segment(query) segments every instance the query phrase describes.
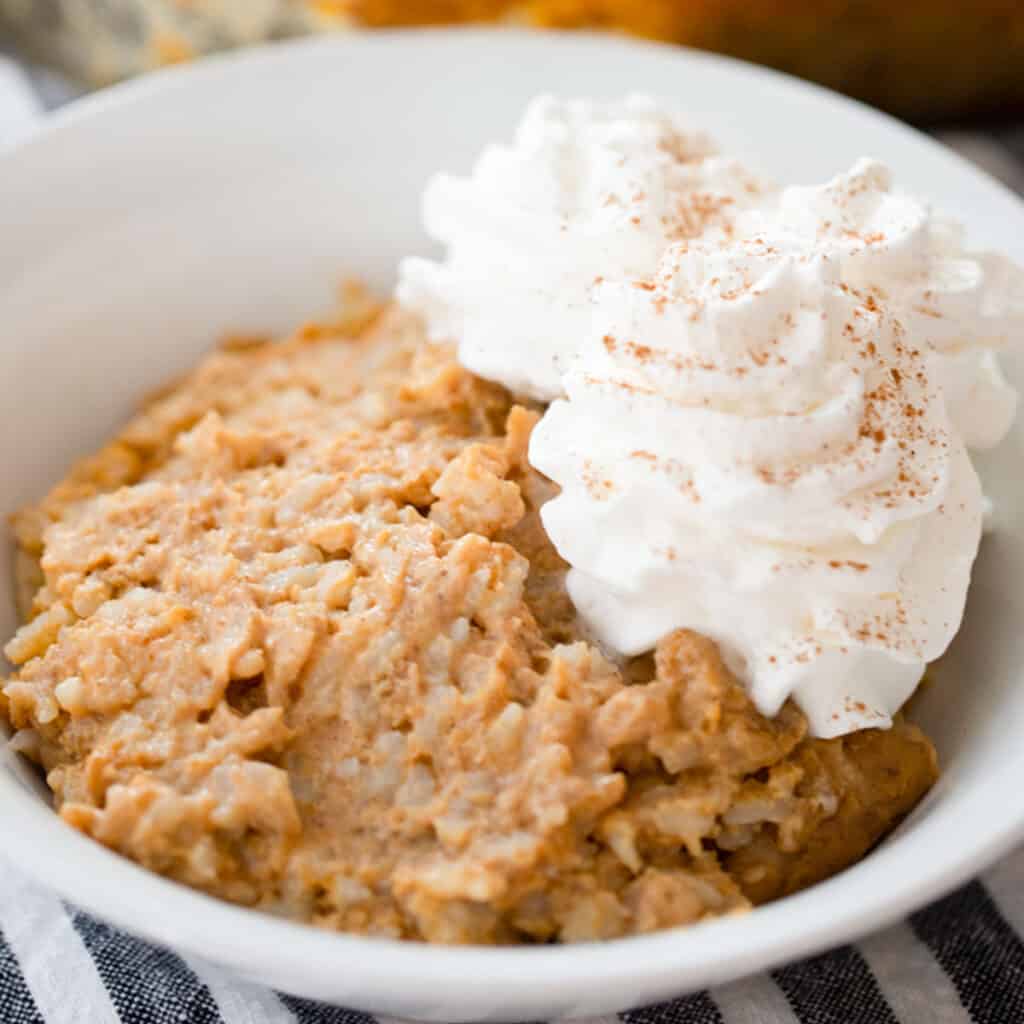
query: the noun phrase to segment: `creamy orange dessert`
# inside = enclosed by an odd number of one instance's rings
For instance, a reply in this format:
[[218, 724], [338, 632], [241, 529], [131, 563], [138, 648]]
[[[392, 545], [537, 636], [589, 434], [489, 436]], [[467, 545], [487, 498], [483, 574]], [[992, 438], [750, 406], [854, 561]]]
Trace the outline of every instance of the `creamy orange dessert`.
[[424, 225], [444, 249], [441, 260], [403, 260], [393, 305], [351, 301], [345, 322], [308, 327], [284, 342], [238, 339], [151, 401], [108, 446], [15, 520], [24, 624], [4, 650], [16, 670], [0, 687], [0, 712], [14, 729], [13, 746], [41, 765], [64, 821], [148, 868], [227, 900], [332, 929], [442, 943], [576, 942], [642, 933], [736, 912], [806, 887], [864, 856], [918, 801], [938, 775], [934, 746], [902, 713], [928, 664], [944, 654], [962, 619], [986, 504], [970, 452], [997, 444], [1013, 423], [1017, 394], [1001, 373], [997, 353], [1024, 333], [1024, 273], [1002, 255], [968, 249], [960, 227], [896, 188], [886, 167], [866, 159], [819, 186], [784, 187], [755, 174], [648, 97], [606, 103], [541, 98], [530, 105], [511, 144], [486, 147], [469, 177], [436, 176], [425, 191]]
[[862, 730], [833, 740], [809, 738], [804, 715], [790, 702], [772, 719], [760, 714], [708, 639], [682, 629], [661, 638], [653, 655], [613, 661], [585, 637], [563, 584], [566, 568], [541, 528], [538, 510], [557, 490], [526, 461], [527, 444], [540, 412], [461, 368], [449, 344], [430, 342], [417, 318], [390, 308], [348, 325], [308, 328], [282, 343], [247, 343], [217, 352], [141, 411], [116, 439], [15, 520], [26, 623], [5, 650], [17, 669], [0, 687], [0, 711], [15, 730], [14, 746], [42, 766], [63, 820], [145, 867], [225, 899], [333, 929], [446, 943], [580, 941], [651, 931], [737, 911], [814, 883], [859, 858], [915, 804], [936, 778], [936, 753], [924, 734], [899, 716], [890, 730]]

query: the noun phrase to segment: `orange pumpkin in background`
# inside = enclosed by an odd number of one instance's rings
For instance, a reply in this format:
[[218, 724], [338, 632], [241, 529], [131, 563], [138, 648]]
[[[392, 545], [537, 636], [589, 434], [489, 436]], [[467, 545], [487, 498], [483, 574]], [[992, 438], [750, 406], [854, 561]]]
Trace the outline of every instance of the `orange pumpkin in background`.
[[818, 81], [909, 118], [923, 121], [1024, 108], [1024, 4], [1017, 0], [981, 0], [939, 3], [929, 0], [657, 0], [177, 0], [0, 0], [0, 35], [93, 85], [224, 48], [309, 32], [431, 24], [499, 22], [550, 27], [604, 29], [731, 54]]

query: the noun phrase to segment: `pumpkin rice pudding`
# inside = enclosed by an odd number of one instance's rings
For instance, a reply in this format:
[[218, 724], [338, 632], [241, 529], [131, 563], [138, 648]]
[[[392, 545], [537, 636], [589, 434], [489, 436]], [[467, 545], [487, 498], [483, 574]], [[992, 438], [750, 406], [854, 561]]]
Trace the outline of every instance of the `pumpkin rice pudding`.
[[791, 704], [772, 720], [758, 713], [709, 640], [682, 630], [663, 638], [654, 655], [616, 664], [585, 639], [563, 585], [565, 566], [541, 530], [538, 509], [556, 489], [526, 464], [526, 445], [539, 413], [459, 367], [452, 348], [427, 342], [419, 320], [387, 308], [341, 325], [309, 327], [283, 343], [241, 341], [210, 356], [188, 377], [151, 401], [107, 448], [79, 464], [41, 503], [15, 517], [25, 623], [5, 651], [17, 668], [0, 690], [0, 712], [16, 731], [13, 745], [42, 766], [64, 821], [145, 867], [225, 899], [333, 929], [446, 943], [579, 941], [646, 932], [737, 911], [812, 884], [863, 856], [917, 801], [937, 777], [935, 750], [918, 728], [899, 718], [890, 730], [863, 730], [831, 741], [808, 738], [805, 717]]

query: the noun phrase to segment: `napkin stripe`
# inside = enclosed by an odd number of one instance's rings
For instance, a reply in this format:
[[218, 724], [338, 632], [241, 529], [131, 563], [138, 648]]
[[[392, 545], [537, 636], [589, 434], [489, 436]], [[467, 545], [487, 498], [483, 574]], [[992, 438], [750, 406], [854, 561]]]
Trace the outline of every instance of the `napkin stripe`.
[[75, 912], [72, 921], [91, 955], [123, 1024], [222, 1024], [222, 1019], [209, 991], [176, 954], [136, 939], [80, 912]]
[[769, 974], [757, 974], [726, 985], [717, 987], [710, 992], [726, 1024], [801, 1024], [783, 993]]
[[17, 960], [4, 938], [2, 930], [0, 930], [0, 1011], [4, 1024], [45, 1024], [25, 983]]
[[798, 964], [774, 971], [772, 976], [783, 992], [802, 1024], [899, 1024], [862, 955], [853, 946], [844, 946]]
[[37, 92], [20, 67], [6, 60], [0, 54], [0, 147], [20, 138], [33, 126], [43, 108]]
[[201, 982], [207, 986], [220, 1014], [224, 1024], [297, 1024], [295, 1017], [272, 990], [248, 981], [198, 958], [186, 956], [184, 960]]
[[[73, 927], [66, 907], [59, 898], [13, 869], [7, 869], [0, 887], [0, 926], [4, 931], [10, 952], [18, 960], [24, 982], [46, 1024], [117, 1024], [117, 1015], [93, 962], [80, 937]], [[76, 993], [73, 1001], [66, 998], [69, 991]]]
[[621, 1020], [627, 1024], [726, 1024], [717, 1006], [706, 991], [691, 995], [682, 997], [669, 1003], [628, 1012], [621, 1014]]
[[974, 1020], [988, 1024], [1021, 1024], [1024, 1020], [1024, 944], [1005, 920], [981, 883], [974, 881], [911, 917], [911, 927], [930, 948], [956, 987], [963, 1004]]
[[930, 1024], [971, 1024], [969, 1016], [961, 1003], [955, 987], [929, 949], [915, 934], [908, 924], [900, 923], [857, 944], [882, 992], [899, 1021], [908, 1022], [926, 1021]]
[[288, 995], [281, 995], [281, 1000], [295, 1016], [299, 1024], [376, 1024], [375, 1019], [368, 1014], [328, 1005]]

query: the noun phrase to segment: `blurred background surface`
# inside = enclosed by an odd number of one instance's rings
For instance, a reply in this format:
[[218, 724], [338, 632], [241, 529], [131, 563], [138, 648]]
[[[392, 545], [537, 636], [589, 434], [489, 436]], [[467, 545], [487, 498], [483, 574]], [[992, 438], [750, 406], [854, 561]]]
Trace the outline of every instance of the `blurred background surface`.
[[0, 46], [62, 71], [81, 86], [94, 87], [153, 68], [254, 42], [315, 32], [371, 30], [375, 27], [485, 22], [615, 31], [726, 53], [788, 71], [845, 92], [920, 124], [1024, 115], [1024, 0], [0, 0]]

